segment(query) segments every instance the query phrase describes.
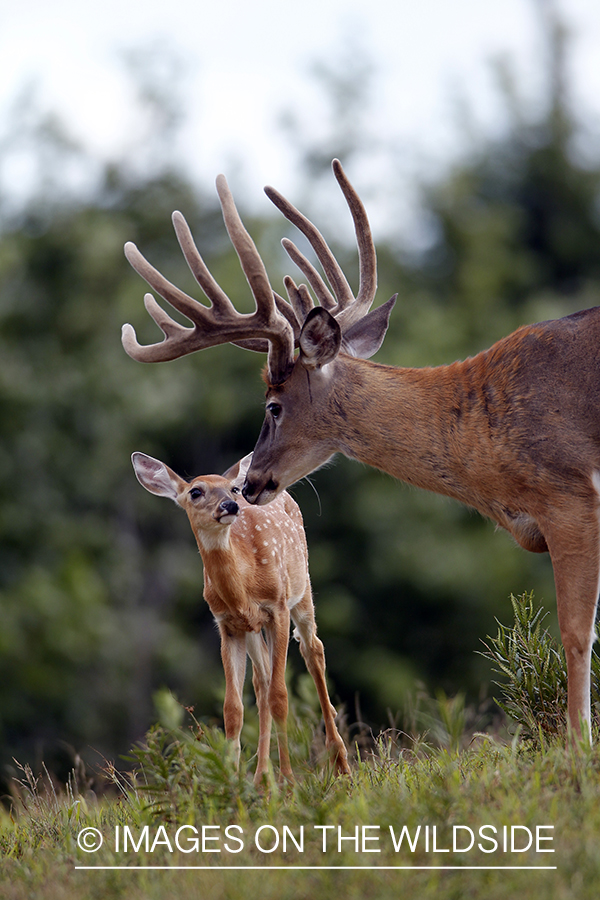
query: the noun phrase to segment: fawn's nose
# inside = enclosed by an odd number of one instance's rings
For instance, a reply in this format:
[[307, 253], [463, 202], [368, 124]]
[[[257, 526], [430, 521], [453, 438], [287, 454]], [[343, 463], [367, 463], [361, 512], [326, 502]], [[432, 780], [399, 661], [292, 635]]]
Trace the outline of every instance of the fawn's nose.
[[236, 516], [239, 511], [239, 505], [234, 500], [230, 499], [224, 499], [219, 505], [219, 511], [221, 516], [226, 515], [231, 515]]

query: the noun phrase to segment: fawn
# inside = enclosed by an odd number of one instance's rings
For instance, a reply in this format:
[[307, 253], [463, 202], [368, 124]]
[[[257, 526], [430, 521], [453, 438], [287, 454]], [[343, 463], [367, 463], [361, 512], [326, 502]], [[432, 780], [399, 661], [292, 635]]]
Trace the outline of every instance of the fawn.
[[274, 720], [278, 745], [281, 779], [293, 780], [287, 741], [288, 698], [285, 677], [291, 618], [295, 626], [294, 637], [299, 641], [301, 654], [315, 683], [325, 723], [326, 745], [338, 774], [350, 774], [346, 749], [335, 723], [336, 712], [330, 701], [326, 684], [324, 647], [317, 635], [311, 587], [309, 578], [307, 545], [300, 508], [286, 491], [267, 509], [249, 504], [241, 495], [241, 488], [252, 454], [238, 462], [223, 475], [202, 475], [188, 483], [163, 463], [140, 452], [134, 452], [131, 460], [138, 480], [151, 493], [169, 498], [186, 511], [203, 561], [204, 571], [204, 595], [219, 629], [226, 688], [223, 713], [226, 737], [233, 742], [238, 763], [243, 715], [243, 690], [247, 654], [252, 661], [253, 681], [259, 717], [258, 761], [254, 781], [259, 785], [268, 771], [271, 729]]

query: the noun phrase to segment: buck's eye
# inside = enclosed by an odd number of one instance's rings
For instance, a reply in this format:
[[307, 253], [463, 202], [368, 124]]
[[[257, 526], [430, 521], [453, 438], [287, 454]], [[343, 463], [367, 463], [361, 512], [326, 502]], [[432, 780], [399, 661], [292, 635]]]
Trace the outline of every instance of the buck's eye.
[[204, 496], [204, 492], [201, 488], [195, 487], [189, 491], [189, 496], [192, 500], [196, 500]]
[[267, 410], [271, 415], [275, 420], [280, 416], [282, 411], [282, 407], [278, 404], [274, 402], [268, 404]]

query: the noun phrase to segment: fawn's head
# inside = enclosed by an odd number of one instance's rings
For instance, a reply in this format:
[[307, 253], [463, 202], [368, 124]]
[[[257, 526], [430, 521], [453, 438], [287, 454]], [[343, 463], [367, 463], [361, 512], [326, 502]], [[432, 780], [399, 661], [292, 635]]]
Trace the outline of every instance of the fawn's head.
[[223, 475], [205, 475], [194, 478], [191, 482], [187, 482], [161, 461], [140, 452], [133, 452], [132, 462], [136, 476], [142, 485], [151, 493], [169, 498], [185, 510], [197, 540], [205, 545], [212, 537], [216, 538], [236, 520], [240, 510], [240, 503], [244, 503], [241, 493], [241, 487], [251, 455], [237, 463]]

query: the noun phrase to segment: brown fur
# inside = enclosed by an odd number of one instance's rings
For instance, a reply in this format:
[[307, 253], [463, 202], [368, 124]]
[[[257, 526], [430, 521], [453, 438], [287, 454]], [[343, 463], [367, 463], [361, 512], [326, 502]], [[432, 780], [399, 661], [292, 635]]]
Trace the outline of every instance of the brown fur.
[[[524, 327], [471, 359], [433, 368], [411, 369], [382, 366], [341, 353], [321, 368], [305, 369], [301, 352], [286, 383], [267, 389], [267, 413], [243, 491], [252, 502], [267, 503], [280, 491], [321, 465], [337, 452], [373, 466], [411, 484], [449, 496], [478, 509], [511, 533], [521, 546], [533, 552], [550, 552], [555, 574], [559, 620], [569, 668], [569, 718], [578, 731], [580, 715], [587, 723], [590, 716], [588, 682], [600, 567], [599, 499], [593, 480], [600, 469], [600, 306], [559, 320]], [[276, 404], [276, 419], [270, 410]]]

